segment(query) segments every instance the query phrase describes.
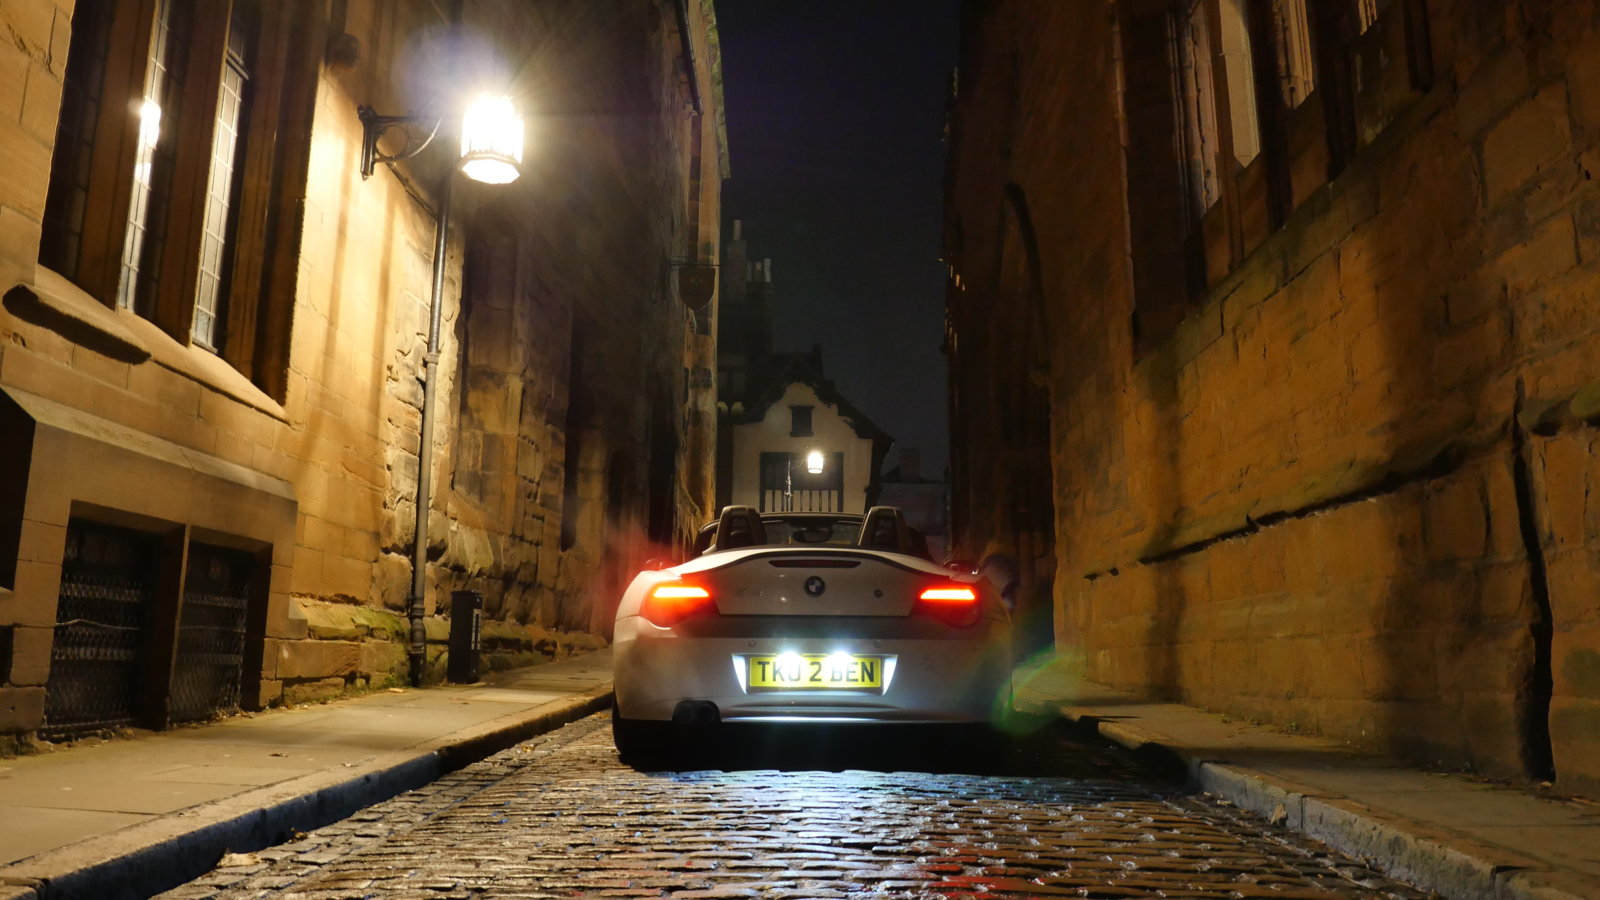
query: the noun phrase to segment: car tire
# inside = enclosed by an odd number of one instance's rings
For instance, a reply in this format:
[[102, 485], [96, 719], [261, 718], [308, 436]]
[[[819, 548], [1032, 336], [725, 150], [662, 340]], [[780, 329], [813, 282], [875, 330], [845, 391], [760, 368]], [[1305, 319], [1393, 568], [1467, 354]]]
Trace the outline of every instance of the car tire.
[[625, 718], [613, 707], [611, 719], [613, 742], [623, 762], [630, 763], [641, 760], [654, 753], [659, 754], [664, 748], [662, 740], [664, 734], [663, 723], [659, 723]]

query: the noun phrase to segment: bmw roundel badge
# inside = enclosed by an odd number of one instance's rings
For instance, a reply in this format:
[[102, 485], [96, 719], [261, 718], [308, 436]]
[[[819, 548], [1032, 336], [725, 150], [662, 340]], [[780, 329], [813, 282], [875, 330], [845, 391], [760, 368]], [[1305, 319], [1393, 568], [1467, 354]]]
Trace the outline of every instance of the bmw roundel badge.
[[804, 586], [804, 590], [809, 595], [815, 597], [822, 595], [826, 589], [825, 581], [819, 576], [814, 575], [806, 579]]

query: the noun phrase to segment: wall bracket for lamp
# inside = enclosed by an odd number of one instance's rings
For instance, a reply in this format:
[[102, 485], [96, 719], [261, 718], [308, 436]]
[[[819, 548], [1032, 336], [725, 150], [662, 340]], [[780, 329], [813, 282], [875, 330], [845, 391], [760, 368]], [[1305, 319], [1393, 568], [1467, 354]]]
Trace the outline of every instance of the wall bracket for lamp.
[[688, 308], [697, 310], [706, 306], [710, 301], [715, 291], [718, 265], [685, 260], [670, 260], [671, 268], [676, 270], [679, 297]]
[[[401, 116], [387, 116], [378, 114], [372, 107], [360, 105], [357, 112], [363, 126], [363, 135], [361, 165], [361, 175], [364, 180], [371, 176], [379, 163], [390, 164], [412, 158], [428, 147], [437, 135], [444, 118], [409, 115]], [[406, 134], [406, 144], [400, 152], [391, 156], [380, 154], [377, 147], [379, 139], [390, 130], [400, 128]], [[408, 126], [432, 122], [428, 135], [419, 141]]]

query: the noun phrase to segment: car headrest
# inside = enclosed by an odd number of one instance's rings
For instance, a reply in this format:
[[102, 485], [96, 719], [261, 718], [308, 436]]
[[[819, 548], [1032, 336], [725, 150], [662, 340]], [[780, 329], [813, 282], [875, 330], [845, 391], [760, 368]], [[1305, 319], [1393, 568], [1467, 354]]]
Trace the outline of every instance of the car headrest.
[[865, 548], [904, 553], [910, 552], [912, 540], [902, 512], [897, 507], [877, 506], [870, 509], [865, 517], [856, 545]]
[[750, 546], [759, 546], [768, 543], [764, 528], [758, 513], [753, 507], [731, 505], [724, 508], [719, 518], [716, 533], [716, 549], [724, 550]]

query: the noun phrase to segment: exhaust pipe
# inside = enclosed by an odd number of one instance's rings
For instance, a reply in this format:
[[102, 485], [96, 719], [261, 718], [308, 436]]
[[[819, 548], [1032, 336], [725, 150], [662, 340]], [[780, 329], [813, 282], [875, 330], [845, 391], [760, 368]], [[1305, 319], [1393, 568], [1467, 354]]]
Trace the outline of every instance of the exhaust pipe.
[[715, 702], [700, 700], [683, 700], [676, 704], [672, 718], [673, 723], [679, 725], [708, 725], [717, 724], [720, 720], [720, 712]]

